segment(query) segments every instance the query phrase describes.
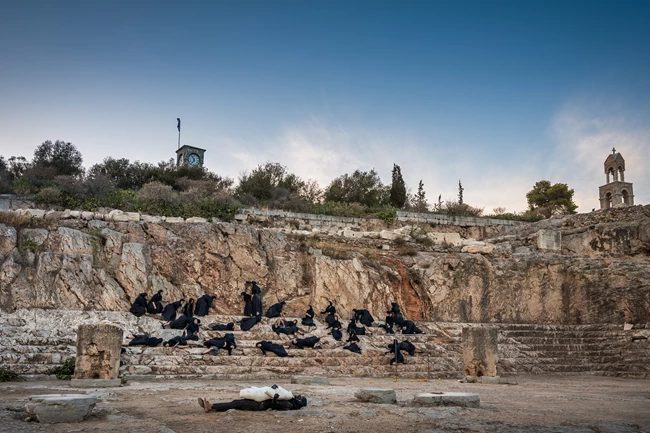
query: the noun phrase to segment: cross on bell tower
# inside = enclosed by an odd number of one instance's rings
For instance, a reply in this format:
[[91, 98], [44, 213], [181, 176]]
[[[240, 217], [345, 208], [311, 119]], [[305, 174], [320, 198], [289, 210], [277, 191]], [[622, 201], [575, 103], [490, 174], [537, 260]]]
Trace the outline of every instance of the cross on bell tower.
[[625, 182], [625, 161], [621, 154], [616, 152], [616, 148], [612, 148], [612, 154], [608, 156], [604, 163], [604, 169], [606, 176], [606, 184], [599, 188], [600, 209], [608, 209], [612, 207], [621, 206], [634, 205], [633, 184], [629, 182]]

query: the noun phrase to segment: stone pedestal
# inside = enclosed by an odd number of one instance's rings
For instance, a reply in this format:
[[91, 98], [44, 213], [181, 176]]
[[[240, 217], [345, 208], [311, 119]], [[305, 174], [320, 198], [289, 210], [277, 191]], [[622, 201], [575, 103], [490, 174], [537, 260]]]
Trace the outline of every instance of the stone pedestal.
[[35, 418], [42, 423], [62, 423], [79, 422], [86, 418], [92, 411], [98, 398], [90, 395], [76, 394], [49, 394], [47, 395], [41, 395], [31, 396], [25, 406], [27, 412], [31, 417]]
[[119, 327], [112, 324], [101, 323], [94, 325], [80, 325], [77, 334], [76, 357], [75, 370], [73, 378], [74, 386], [83, 386], [84, 380], [90, 380], [87, 386], [119, 386], [120, 382], [118, 378], [123, 330]]
[[477, 328], [463, 328], [462, 333], [464, 372], [465, 376], [497, 376], [498, 351], [497, 332], [496, 328]]

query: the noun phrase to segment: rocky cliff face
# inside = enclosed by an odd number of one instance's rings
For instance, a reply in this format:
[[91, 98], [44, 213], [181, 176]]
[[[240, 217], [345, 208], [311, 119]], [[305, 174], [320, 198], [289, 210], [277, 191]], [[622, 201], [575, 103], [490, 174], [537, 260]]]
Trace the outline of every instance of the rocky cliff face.
[[[33, 308], [127, 310], [137, 294], [163, 289], [165, 301], [201, 296], [205, 293], [217, 295], [216, 311], [227, 315], [242, 311], [241, 294], [246, 280], [257, 280], [263, 288], [264, 305], [287, 299], [287, 312], [300, 316], [308, 304], [323, 310], [329, 298], [336, 301], [345, 318], [353, 308], [367, 308], [380, 320], [391, 301], [399, 301], [411, 319], [476, 322], [556, 323], [560, 324], [650, 322], [650, 217], [650, 207], [639, 206], [625, 210], [618, 209], [523, 225], [492, 239], [488, 245], [472, 248], [447, 244], [435, 245], [405, 235], [394, 240], [355, 238], [318, 234], [311, 235], [284, 233], [278, 230], [234, 223], [178, 223], [124, 222], [72, 219], [44, 222], [41, 228], [21, 228], [0, 223], [0, 309]], [[562, 243], [556, 250], [540, 250], [535, 233], [540, 229], [562, 231]], [[428, 225], [417, 230], [432, 231]]]

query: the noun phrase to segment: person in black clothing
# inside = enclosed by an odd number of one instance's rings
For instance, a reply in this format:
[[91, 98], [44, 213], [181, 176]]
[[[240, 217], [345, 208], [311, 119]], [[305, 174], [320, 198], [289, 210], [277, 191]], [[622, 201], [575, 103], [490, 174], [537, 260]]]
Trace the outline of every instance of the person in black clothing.
[[267, 318], [271, 318], [280, 317], [282, 312], [283, 306], [284, 306], [286, 302], [282, 301], [280, 302], [272, 305], [267, 311], [265, 315]]
[[313, 319], [315, 315], [315, 313], [311, 305], [309, 305], [309, 308], [303, 317], [301, 322], [303, 326], [313, 327], [317, 326], [316, 325]]
[[263, 314], [263, 305], [262, 300], [261, 289], [258, 285], [256, 281], [252, 281], [248, 283], [250, 283], [252, 287], [252, 315], [259, 315]]
[[216, 403], [212, 404], [206, 399], [198, 399], [199, 405], [203, 408], [206, 413], [213, 411], [220, 412], [224, 412], [231, 409], [251, 411], [264, 411], [269, 409], [278, 410], [298, 410], [307, 405], [307, 399], [300, 395], [295, 395], [291, 400], [278, 400], [279, 395], [275, 394], [274, 398], [258, 402], [254, 400], [246, 399], [238, 399], [225, 403]]
[[182, 330], [186, 328], [186, 327], [193, 319], [192, 317], [188, 317], [184, 315], [180, 315], [179, 317], [172, 321], [168, 322], [163, 322], [162, 325], [163, 328], [168, 327], [171, 329], [177, 329]]
[[242, 331], [246, 331], [250, 330], [254, 326], [262, 320], [262, 316], [258, 314], [258, 315], [252, 317], [248, 317], [243, 319], [239, 321], [240, 328]]
[[[328, 325], [326, 329], [335, 328], [341, 329], [342, 327], [341, 323], [340, 323], [338, 315], [334, 314], [329, 314], [331, 315], [327, 316], [326, 321], [327, 321]], [[327, 320], [327, 318], [329, 318], [332, 317], [332, 319], [331, 320]]]
[[176, 319], [177, 309], [181, 308], [184, 303], [184, 299], [182, 298], [178, 301], [176, 301], [166, 305], [162, 312], [162, 316], [165, 321], [170, 322]]
[[142, 346], [155, 347], [163, 342], [163, 338], [150, 337], [147, 335], [141, 334], [137, 335], [133, 334], [131, 339], [128, 343], [124, 343], [123, 346]]
[[194, 313], [196, 316], [201, 317], [208, 315], [213, 302], [217, 297], [205, 294], [196, 301], [196, 307]]
[[245, 303], [243, 316], [251, 316], [253, 315], [252, 310], [253, 312], [252, 301], [252, 296], [246, 292], [244, 290], [241, 294]]
[[343, 336], [342, 332], [341, 332], [340, 328], [333, 328], [331, 332], [330, 333], [335, 340], [337, 341], [341, 341]]
[[208, 328], [211, 330], [216, 331], [233, 331], [234, 329], [234, 323], [231, 322], [227, 324], [213, 323], [208, 324]]
[[147, 311], [147, 293], [140, 293], [136, 299], [133, 303], [129, 311], [137, 317], [142, 317]]
[[393, 365], [395, 363], [404, 363], [404, 358], [401, 352], [400, 344], [399, 344], [397, 339], [394, 339], [392, 343], [388, 345], [389, 351], [385, 354], [390, 354], [389, 353], [394, 355], [393, 357], [390, 361], [390, 365]]
[[347, 328], [347, 330], [348, 334], [365, 335], [365, 333], [366, 329], [364, 327], [358, 326], [355, 319], [352, 319], [349, 324]]
[[392, 311], [388, 311], [385, 320], [385, 324], [380, 324], [379, 327], [384, 329], [385, 330], [387, 334], [394, 334], [394, 328], [393, 330], [394, 320], [393, 313]]
[[325, 311], [324, 311], [319, 314], [334, 314], [336, 313], [336, 309], [332, 301], [328, 301], [329, 303], [328, 307], [326, 307]]
[[354, 334], [350, 334], [349, 338], [346, 341], [349, 343], [356, 343], [360, 342], [358, 335], [353, 333]]
[[[399, 349], [406, 352], [411, 356], [415, 356], [416, 348], [414, 344], [407, 340], [405, 340], [399, 343]], [[389, 349], [391, 349], [390, 346], [389, 344]]]
[[421, 334], [424, 332], [418, 328], [415, 324], [415, 323], [409, 320], [405, 320], [402, 326], [402, 334]]
[[184, 329], [183, 335], [186, 339], [191, 340], [197, 341], [199, 337], [200, 319], [192, 317], [191, 316], [189, 321]]
[[270, 341], [261, 341], [256, 343], [256, 347], [260, 349], [265, 357], [267, 351], [269, 351], [276, 354], [279, 357], [285, 357], [289, 356], [286, 350], [282, 345], [273, 343]]
[[164, 347], [184, 347], [188, 346], [188, 340], [180, 336], [175, 336], [163, 344]]
[[354, 320], [356, 320], [368, 327], [371, 327], [373, 322], [374, 322], [374, 318], [372, 317], [367, 309], [353, 309], [354, 315]]
[[185, 305], [183, 309], [183, 315], [187, 316], [188, 317], [192, 317], [194, 316], [195, 302], [194, 298], [190, 298], [188, 302]]
[[160, 290], [152, 296], [151, 299], [147, 305], [147, 312], [150, 314], [158, 314], [162, 313], [163, 309], [162, 302], [162, 296], [163, 290]]
[[348, 350], [355, 353], [360, 354], [362, 354], [361, 348], [355, 342], [348, 345], [349, 346], [344, 346], [343, 349]]
[[297, 321], [286, 321], [283, 319], [278, 319], [272, 326], [272, 330], [278, 335], [282, 334], [291, 335], [298, 333], [302, 333], [297, 326]]
[[228, 355], [231, 356], [232, 352], [232, 349], [236, 348], [237, 346], [235, 342], [234, 335], [230, 333], [221, 338], [214, 338], [206, 341], [202, 344], [209, 349], [202, 354], [212, 353], [213, 355], [217, 355], [219, 349], [224, 349], [228, 351]]
[[391, 308], [390, 312], [392, 316], [394, 323], [397, 324], [400, 328], [404, 326], [405, 320], [401, 312], [401, 310], [398, 304], [394, 302], [391, 303]]
[[292, 344], [301, 349], [304, 349], [305, 347], [316, 348], [320, 347], [320, 338], [316, 336], [311, 336], [309, 337], [296, 339], [292, 340]]

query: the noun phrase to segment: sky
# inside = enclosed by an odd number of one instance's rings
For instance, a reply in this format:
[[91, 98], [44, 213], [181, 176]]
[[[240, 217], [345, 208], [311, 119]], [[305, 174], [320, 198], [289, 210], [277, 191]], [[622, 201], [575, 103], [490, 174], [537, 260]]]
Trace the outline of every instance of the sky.
[[526, 193], [541, 179], [569, 184], [581, 213], [598, 207], [598, 187], [605, 183], [603, 163], [614, 146], [626, 160], [626, 180], [634, 183], [635, 203], [650, 203], [650, 48], [650, 1], [432, 1], [269, 1], [37, 1], [4, 1], [0, 18], [0, 155], [33, 157], [34, 149], [46, 139], [71, 141], [81, 152], [87, 168], [109, 156], [156, 163], [174, 157], [178, 139], [176, 117], [182, 118], [181, 143], [206, 149], [205, 164], [210, 171], [233, 179], [267, 161], [279, 162], [304, 179], [315, 179], [323, 188], [341, 174], [376, 168], [384, 183], [390, 183], [393, 164], [398, 164], [412, 193], [422, 179], [429, 201], [456, 199], [459, 179], [463, 185], [465, 202], [491, 213], [498, 206], [512, 212], [526, 210]]

